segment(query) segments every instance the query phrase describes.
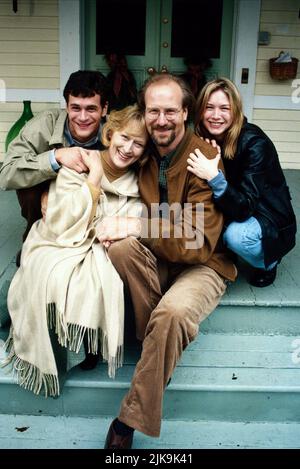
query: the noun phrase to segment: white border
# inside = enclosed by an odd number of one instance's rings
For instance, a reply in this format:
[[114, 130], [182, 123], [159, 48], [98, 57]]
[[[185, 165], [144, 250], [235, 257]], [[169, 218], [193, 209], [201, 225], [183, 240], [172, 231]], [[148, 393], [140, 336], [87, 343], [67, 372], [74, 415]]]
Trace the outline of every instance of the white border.
[[300, 103], [293, 103], [291, 96], [268, 96], [256, 95], [254, 98], [254, 109], [269, 109], [292, 110], [296, 110], [300, 111]]
[[[239, 0], [236, 4], [236, 23], [235, 40], [233, 62], [233, 80], [239, 88], [243, 101], [244, 113], [250, 122], [252, 119], [253, 110], [254, 104], [254, 94], [256, 74], [256, 64], [258, 45], [258, 36], [260, 20], [261, 0]], [[249, 78], [247, 84], [241, 84], [241, 76], [242, 68], [249, 68]]]
[[238, 1], [240, 0], [234, 0], [233, 20], [232, 27], [232, 38], [231, 49], [230, 70], [230, 79], [233, 80], [235, 68], [236, 54], [236, 46], [237, 42], [236, 37], [237, 26], [238, 18]]
[[81, 67], [81, 46], [80, 23], [80, 17], [81, 5], [80, 0], [59, 0], [59, 34], [60, 56], [60, 90], [61, 94], [60, 98], [61, 106], [64, 107], [65, 103], [62, 94], [65, 85], [71, 73], [80, 69]]

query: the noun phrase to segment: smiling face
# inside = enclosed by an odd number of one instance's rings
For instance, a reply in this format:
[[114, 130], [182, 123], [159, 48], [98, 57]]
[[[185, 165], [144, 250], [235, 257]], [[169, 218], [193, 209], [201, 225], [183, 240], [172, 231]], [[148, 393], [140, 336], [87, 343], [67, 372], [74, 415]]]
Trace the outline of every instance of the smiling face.
[[188, 114], [187, 109], [182, 107], [183, 95], [182, 91], [178, 84], [174, 82], [163, 82], [150, 85], [146, 91], [145, 96], [145, 118], [147, 129], [161, 156], [166, 155], [176, 148], [184, 136], [185, 130], [185, 123]]
[[102, 107], [100, 100], [100, 95], [98, 94], [93, 96], [84, 98], [80, 96], [76, 97], [70, 94], [68, 98], [67, 108], [69, 129], [73, 138], [79, 142], [83, 143], [88, 141], [98, 133], [101, 118], [106, 115], [107, 107], [108, 106]]
[[145, 127], [137, 122], [132, 122], [121, 130], [113, 132], [110, 141], [110, 145], [108, 151], [112, 166], [118, 169], [124, 169], [136, 162], [143, 154], [145, 149], [148, 137]]
[[212, 137], [216, 140], [220, 142], [224, 139], [225, 133], [230, 127], [232, 125], [233, 119], [232, 112], [229, 100], [227, 96], [223, 90], [219, 89], [211, 93], [209, 98], [205, 109], [203, 115], [202, 122], [204, 126]]

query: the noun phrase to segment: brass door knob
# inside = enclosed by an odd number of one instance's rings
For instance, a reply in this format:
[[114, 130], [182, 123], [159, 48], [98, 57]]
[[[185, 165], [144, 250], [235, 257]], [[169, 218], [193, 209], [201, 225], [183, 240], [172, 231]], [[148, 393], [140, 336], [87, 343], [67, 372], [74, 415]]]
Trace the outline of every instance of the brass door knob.
[[162, 46], [165, 48], [168, 48], [169, 47], [169, 43], [167, 42], [163, 42]]
[[157, 73], [156, 69], [153, 67], [149, 67], [147, 68], [147, 72], [149, 75], [153, 75]]

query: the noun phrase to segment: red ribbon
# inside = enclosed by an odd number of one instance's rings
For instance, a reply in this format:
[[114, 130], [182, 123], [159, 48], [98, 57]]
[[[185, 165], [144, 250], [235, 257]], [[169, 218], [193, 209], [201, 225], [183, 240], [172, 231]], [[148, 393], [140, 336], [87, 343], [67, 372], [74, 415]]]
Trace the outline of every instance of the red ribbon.
[[[115, 75], [113, 87], [114, 93], [117, 98], [119, 96], [122, 84], [122, 81], [125, 80], [129, 83], [130, 83], [130, 79], [129, 75], [126, 61], [125, 57], [123, 57], [119, 58], [117, 54], [112, 54], [110, 57], [109, 61], [111, 68]], [[134, 97], [134, 92], [130, 89], [129, 90], [130, 94]]]
[[191, 77], [190, 86], [194, 95], [197, 96], [198, 90], [198, 81], [201, 77], [201, 73], [192, 71], [189, 71], [189, 73]]

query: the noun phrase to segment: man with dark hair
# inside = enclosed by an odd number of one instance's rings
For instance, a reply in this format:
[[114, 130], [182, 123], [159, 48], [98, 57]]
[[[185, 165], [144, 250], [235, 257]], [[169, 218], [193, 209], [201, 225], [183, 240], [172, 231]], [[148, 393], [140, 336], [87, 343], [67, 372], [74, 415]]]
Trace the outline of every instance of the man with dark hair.
[[87, 70], [83, 71], [79, 70], [71, 74], [65, 86], [63, 93], [64, 98], [67, 104], [70, 96], [71, 95], [76, 97], [80, 96], [84, 98], [93, 96], [98, 94], [100, 97], [101, 104], [104, 109], [107, 103], [107, 80], [101, 72], [97, 71], [89, 71]]
[[114, 241], [108, 249], [108, 254], [131, 296], [136, 320], [136, 335], [143, 343], [142, 354], [136, 366], [130, 389], [122, 401], [119, 416], [111, 423], [104, 448], [119, 449], [131, 448], [134, 433], [136, 429], [150, 436], [160, 436], [163, 394], [183, 351], [197, 335], [200, 323], [215, 309], [226, 289], [227, 280], [234, 281], [237, 270], [226, 254], [222, 242], [223, 215], [215, 208], [212, 198], [212, 191], [207, 183], [186, 170], [188, 157], [194, 148], [199, 148], [209, 158], [215, 157], [216, 150], [198, 137], [185, 125], [192, 110], [194, 98], [187, 84], [181, 78], [166, 74], [151, 77], [141, 90], [139, 103], [144, 112], [146, 125], [153, 144], [148, 160], [140, 170], [139, 183], [141, 197], [147, 210], [141, 228], [140, 239], [130, 237], [119, 241], [111, 235], [111, 226], [118, 221], [110, 218], [107, 224], [107, 232], [101, 234], [103, 241]]
[[[63, 92], [66, 103], [66, 110], [53, 109], [42, 112], [30, 120], [21, 131], [18, 137], [12, 141], [8, 148], [7, 154], [0, 172], [0, 187], [5, 190], [16, 189], [22, 215], [27, 221], [27, 226], [23, 236], [24, 241], [33, 223], [41, 217], [41, 196], [48, 187], [49, 180], [55, 178], [62, 164], [63, 165], [80, 173], [88, 170], [81, 157], [80, 148], [99, 150], [103, 149], [100, 137], [100, 124], [107, 111], [107, 86], [105, 77], [99, 71], [84, 71], [80, 70], [71, 74]], [[19, 265], [19, 253], [17, 257], [17, 265]]]
[[[100, 128], [101, 120], [105, 117], [107, 110], [107, 83], [105, 78], [99, 71], [84, 71], [80, 70], [71, 74], [65, 86], [63, 94], [66, 102], [66, 110], [54, 109], [42, 112], [28, 122], [17, 137], [9, 145], [7, 154], [0, 172], [0, 189], [16, 189], [22, 215], [27, 221], [27, 226], [23, 236], [24, 242], [34, 222], [42, 217], [42, 207], [46, 198], [50, 180], [56, 177], [59, 170], [62, 165], [81, 173], [89, 170], [82, 160], [81, 147], [88, 151], [104, 149], [100, 138], [101, 134]], [[80, 365], [82, 369], [90, 369], [95, 367], [99, 357], [88, 352], [87, 338], [85, 336], [84, 342], [86, 358]], [[16, 255], [16, 265], [20, 266], [21, 250]]]

